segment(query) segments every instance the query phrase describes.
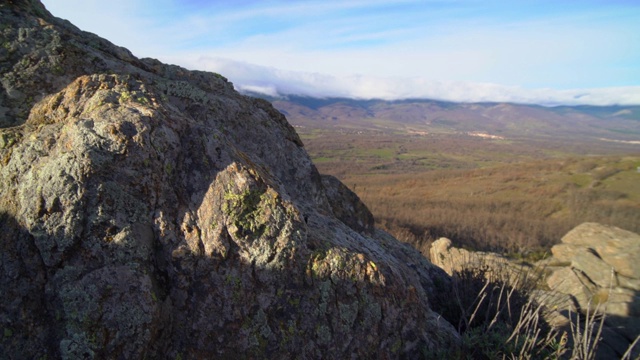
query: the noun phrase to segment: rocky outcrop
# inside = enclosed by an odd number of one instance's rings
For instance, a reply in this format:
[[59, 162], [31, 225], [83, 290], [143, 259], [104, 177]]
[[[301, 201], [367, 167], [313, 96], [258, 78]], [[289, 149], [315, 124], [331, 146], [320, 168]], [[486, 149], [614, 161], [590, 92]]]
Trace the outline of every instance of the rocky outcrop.
[[[533, 265], [517, 263], [494, 253], [474, 252], [454, 247], [450, 239], [442, 238], [434, 242], [430, 250], [431, 261], [452, 275], [465, 269], [481, 268], [484, 274], [492, 280], [507, 280], [512, 283], [528, 278], [534, 281], [538, 280], [541, 273], [545, 273], [543, 284], [536, 286], [546, 285], [546, 289], [538, 289], [531, 293], [548, 308], [545, 314], [547, 321], [552, 325], [570, 332], [569, 323], [577, 318], [575, 313], [582, 313], [582, 319], [587, 312], [592, 314], [597, 311], [605, 315], [605, 324], [601, 341], [598, 350], [598, 359], [620, 358], [640, 333], [640, 235], [614, 227], [593, 223], [585, 223], [578, 226], [565, 235], [559, 243], [551, 248], [552, 256]], [[636, 346], [633, 358], [640, 356], [640, 346]]]
[[430, 258], [432, 262], [450, 275], [454, 275], [470, 269], [480, 270], [485, 278], [490, 281], [498, 281], [511, 283], [527, 281], [528, 282], [537, 282], [537, 276], [530, 265], [526, 263], [518, 263], [511, 261], [505, 257], [495, 253], [487, 252], [476, 252], [454, 247], [452, 241], [447, 238], [440, 238], [431, 244], [430, 253]]
[[297, 134], [281, 114], [265, 101], [239, 95], [222, 76], [165, 65], [151, 59], [136, 59], [129, 52], [50, 15], [38, 1], [16, 0], [0, 3], [0, 73], [3, 89], [0, 93], [0, 319], [0, 359], [65, 358], [188, 359], [211, 358], [416, 358], [429, 351], [456, 345], [459, 335], [430, 308], [429, 299], [438, 286], [446, 286], [449, 277], [414, 250], [373, 227], [367, 208], [336, 179], [321, 177], [307, 155]]
[[[549, 273], [546, 280], [550, 289], [569, 296], [573, 303], [573, 307], [583, 312], [587, 310], [600, 312], [605, 314], [606, 333], [603, 340], [603, 352], [607, 351], [606, 356], [621, 356], [628, 345], [640, 334], [640, 235], [614, 227], [593, 223], [585, 223], [576, 227], [563, 237], [561, 243], [551, 248], [553, 256], [542, 263]], [[635, 355], [640, 357], [640, 348]]]

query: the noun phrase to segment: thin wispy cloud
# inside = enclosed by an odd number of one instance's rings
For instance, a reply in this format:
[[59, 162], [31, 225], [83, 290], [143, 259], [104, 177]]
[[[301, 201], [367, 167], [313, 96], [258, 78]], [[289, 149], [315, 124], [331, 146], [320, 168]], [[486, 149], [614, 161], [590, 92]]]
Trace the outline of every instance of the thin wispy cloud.
[[[53, 13], [131, 50], [138, 56], [156, 58], [191, 68], [215, 71], [229, 78], [239, 88], [263, 89], [268, 92], [298, 92], [311, 95], [399, 98], [404, 97], [432, 97], [442, 99], [472, 101], [520, 99], [525, 102], [568, 103], [602, 104], [609, 103], [640, 103], [640, 3], [613, 0], [553, 1], [544, 0], [508, 2], [493, 0], [383, 0], [367, 1], [307, 0], [289, 1], [115, 0], [106, 8], [104, 2], [95, 0], [44, 0], [45, 4]], [[581, 93], [592, 95], [573, 97]]]

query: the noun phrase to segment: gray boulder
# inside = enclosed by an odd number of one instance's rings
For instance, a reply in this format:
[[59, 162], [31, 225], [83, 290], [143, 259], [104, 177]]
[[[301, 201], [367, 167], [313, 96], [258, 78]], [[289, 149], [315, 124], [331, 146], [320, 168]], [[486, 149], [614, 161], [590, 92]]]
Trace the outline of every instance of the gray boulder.
[[514, 284], [518, 281], [521, 285], [523, 282], [534, 283], [538, 281], [537, 276], [530, 265], [525, 263], [518, 263], [511, 261], [505, 257], [495, 253], [487, 252], [471, 251], [455, 247], [450, 239], [446, 238], [440, 238], [431, 244], [430, 253], [430, 258], [433, 263], [441, 268], [450, 275], [463, 272], [464, 270], [475, 269], [480, 270], [487, 280], [506, 282]]
[[187, 70], [150, 59], [136, 59], [129, 52], [50, 15], [38, 1], [14, 0], [0, 3], [0, 73], [4, 90], [0, 92], [0, 302], [0, 358], [6, 359], [281, 358], [417, 358], [425, 352], [455, 346], [459, 340], [454, 328], [432, 310], [429, 301], [436, 289], [434, 282], [445, 285], [449, 278], [412, 248], [373, 228], [366, 207], [334, 178], [323, 181], [286, 118], [265, 101], [242, 96], [221, 75]]
[[[518, 263], [496, 254], [470, 251], [454, 247], [450, 239], [442, 238], [434, 242], [430, 250], [431, 261], [452, 275], [465, 269], [481, 269], [483, 274], [490, 280], [505, 280], [511, 283], [528, 279], [535, 281], [539, 273], [546, 273], [542, 288], [531, 292], [532, 296], [545, 307], [544, 316], [546, 321], [553, 326], [569, 333], [571, 321], [576, 321], [578, 312], [583, 320], [586, 314], [597, 312], [605, 318], [604, 328], [597, 355], [598, 359], [620, 358], [640, 333], [640, 275], [638, 271], [640, 256], [640, 235], [617, 228], [595, 223], [586, 223], [576, 227], [563, 237], [561, 243], [556, 245], [551, 249], [553, 256], [539, 262], [533, 266]], [[640, 346], [635, 346], [632, 359], [640, 356]]]
[[[547, 284], [551, 290], [571, 296], [574, 309], [582, 312], [597, 311], [605, 315], [605, 331], [603, 337], [603, 353], [621, 356], [629, 345], [640, 333], [640, 261], [640, 235], [619, 228], [593, 223], [584, 223], [573, 229], [562, 238], [561, 243], [551, 248], [553, 257], [544, 261], [550, 274], [547, 278]], [[636, 349], [634, 357], [640, 355], [640, 349]], [[602, 359], [609, 355], [601, 355]]]
[[[603, 277], [595, 272], [605, 272], [604, 266], [615, 272], [616, 276], [621, 276], [633, 279], [640, 279], [640, 261], [638, 261], [640, 252], [640, 235], [619, 228], [593, 223], [584, 223], [573, 229], [562, 238], [562, 244], [554, 246], [552, 250], [554, 258], [560, 261], [572, 260], [573, 266], [589, 272], [596, 278]], [[584, 257], [588, 252], [602, 263], [597, 265], [587, 259], [577, 257]], [[597, 270], [588, 265], [598, 266]], [[568, 253], [566, 248], [573, 248]]]

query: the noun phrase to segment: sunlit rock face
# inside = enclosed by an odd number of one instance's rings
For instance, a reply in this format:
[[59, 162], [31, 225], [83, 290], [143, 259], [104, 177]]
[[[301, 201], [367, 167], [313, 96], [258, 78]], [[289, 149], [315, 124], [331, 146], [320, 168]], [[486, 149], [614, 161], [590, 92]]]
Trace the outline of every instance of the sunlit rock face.
[[[605, 355], [600, 358], [614, 358], [623, 355], [629, 343], [633, 342], [640, 333], [640, 235], [616, 227], [593, 223], [583, 223], [570, 231], [563, 237], [561, 243], [552, 248], [552, 256], [547, 262], [550, 273], [547, 283], [551, 289], [570, 296], [575, 307], [585, 311], [605, 313], [605, 331], [603, 338], [602, 351]], [[640, 350], [636, 347], [632, 357], [640, 357]]]
[[239, 95], [225, 78], [217, 74], [190, 71], [149, 59], [136, 59], [128, 51], [51, 16], [38, 1], [10, 1], [0, 4], [0, 72], [3, 88], [0, 94], [0, 269], [0, 358], [17, 359], [56, 358], [183, 358], [412, 358], [457, 344], [458, 338], [453, 328], [430, 309], [429, 299], [438, 286], [446, 286], [448, 277], [414, 250], [373, 227], [371, 215], [358, 198], [335, 179], [321, 178], [292, 127], [268, 102]]

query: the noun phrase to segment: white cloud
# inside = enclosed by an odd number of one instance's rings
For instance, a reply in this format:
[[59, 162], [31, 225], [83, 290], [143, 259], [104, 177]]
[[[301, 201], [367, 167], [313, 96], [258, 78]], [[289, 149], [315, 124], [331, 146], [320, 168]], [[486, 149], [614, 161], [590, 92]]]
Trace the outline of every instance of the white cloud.
[[250, 85], [245, 85], [239, 84], [241, 85], [236, 85], [236, 90], [245, 93], [257, 93], [266, 95], [274, 97], [278, 97], [281, 96], [276, 88], [272, 85], [268, 86]]
[[508, 86], [489, 83], [476, 83], [456, 81], [434, 81], [423, 78], [379, 77], [356, 75], [340, 77], [317, 73], [287, 71], [275, 68], [256, 65], [221, 58], [201, 57], [186, 66], [220, 73], [234, 83], [235, 87], [242, 91], [253, 91], [272, 95], [302, 95], [316, 97], [344, 97], [364, 99], [375, 98], [389, 100], [412, 98], [423, 98], [462, 102], [504, 102], [529, 103], [547, 105], [635, 105], [640, 104], [640, 86], [587, 89], [557, 90], [546, 88], [529, 89], [516, 86]]
[[231, 79], [239, 89], [258, 91], [303, 94], [314, 96], [344, 96], [364, 98], [381, 98], [426, 97], [459, 101], [504, 101], [587, 104], [639, 104], [640, 52], [632, 44], [640, 43], [640, 26], [636, 20], [640, 12], [640, 6], [597, 2], [582, 7], [570, 1], [514, 2], [462, 0], [360, 0], [245, 1], [113, 0], [107, 7], [99, 0], [43, 0], [54, 15], [69, 19], [80, 28], [94, 32], [142, 57], [153, 57], [192, 68], [216, 71]]

